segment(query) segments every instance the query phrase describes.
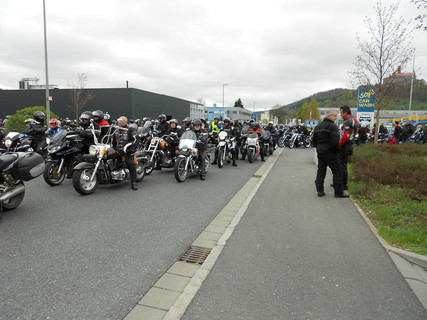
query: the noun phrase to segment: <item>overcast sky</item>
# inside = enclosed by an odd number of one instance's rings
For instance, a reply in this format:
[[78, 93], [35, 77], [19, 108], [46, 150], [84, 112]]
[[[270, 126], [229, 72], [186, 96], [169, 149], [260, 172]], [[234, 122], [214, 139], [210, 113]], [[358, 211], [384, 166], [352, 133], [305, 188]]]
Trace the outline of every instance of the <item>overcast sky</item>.
[[[193, 101], [203, 98], [209, 103], [222, 104], [224, 87], [225, 105], [230, 106], [240, 97], [246, 108], [257, 110], [290, 103], [318, 92], [336, 88], [350, 88], [348, 71], [352, 70], [357, 52], [356, 33], [366, 36], [366, 26], [362, 20], [367, 16], [374, 17], [375, 0], [270, 0], [266, 1], [244, 0], [219, 0], [213, 1], [187, 0], [46, 0], [49, 82], [65, 89], [68, 83], [77, 81], [79, 73], [85, 73], [89, 81], [88, 88], [125, 87], [128, 80], [131, 87], [177, 97]], [[2, 0], [0, 8], [0, 89], [17, 89], [19, 80], [24, 77], [36, 77], [40, 79], [39, 84], [45, 84], [43, 29], [43, 0]], [[427, 79], [427, 31], [414, 30], [412, 43], [416, 51], [416, 69], [418, 76]], [[411, 20], [421, 12], [408, 0], [400, 0], [399, 15]], [[382, 0], [388, 4], [392, 0]]]

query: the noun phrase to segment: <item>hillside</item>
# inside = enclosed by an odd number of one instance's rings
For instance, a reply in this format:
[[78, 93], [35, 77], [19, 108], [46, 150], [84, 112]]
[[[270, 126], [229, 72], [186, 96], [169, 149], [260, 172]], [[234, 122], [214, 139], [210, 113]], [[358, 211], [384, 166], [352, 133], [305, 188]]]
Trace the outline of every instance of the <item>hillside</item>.
[[[320, 92], [308, 97], [273, 110], [270, 110], [272, 114], [280, 119], [290, 118], [294, 118], [303, 104], [309, 102], [313, 99], [317, 100], [319, 104], [319, 108], [332, 108], [337, 109], [343, 105], [348, 105], [351, 107], [357, 107], [357, 90], [339, 88], [328, 90], [329, 91]], [[412, 110], [427, 110], [427, 83], [422, 79], [414, 81], [412, 101]], [[409, 96], [410, 88], [409, 86], [399, 90], [408, 93], [394, 100], [386, 107], [383, 109], [407, 109], [409, 105]]]

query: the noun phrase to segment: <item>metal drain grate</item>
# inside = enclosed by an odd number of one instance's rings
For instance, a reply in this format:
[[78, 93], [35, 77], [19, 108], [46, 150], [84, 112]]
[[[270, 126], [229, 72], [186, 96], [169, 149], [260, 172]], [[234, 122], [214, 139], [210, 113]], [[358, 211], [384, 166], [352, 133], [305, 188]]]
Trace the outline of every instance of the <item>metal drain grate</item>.
[[182, 261], [201, 265], [206, 259], [210, 253], [211, 249], [201, 247], [191, 246], [190, 246], [185, 253], [181, 256], [179, 260]]

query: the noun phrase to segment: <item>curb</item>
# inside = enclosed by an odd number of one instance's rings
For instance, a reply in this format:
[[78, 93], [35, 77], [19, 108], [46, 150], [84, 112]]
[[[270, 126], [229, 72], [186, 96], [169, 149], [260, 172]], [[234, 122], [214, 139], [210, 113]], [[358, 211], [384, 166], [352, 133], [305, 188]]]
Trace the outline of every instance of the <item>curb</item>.
[[425, 269], [427, 268], [427, 257], [425, 256], [414, 253], [401, 249], [390, 246], [381, 236], [376, 228], [368, 217], [366, 213], [361, 209], [359, 205], [350, 198], [353, 204], [359, 213], [368, 225], [372, 231], [379, 241], [388, 252], [392, 252], [398, 255], [409, 262], [418, 266]]
[[143, 319], [158, 320], [180, 320], [193, 299], [202, 285], [203, 281], [206, 279], [231, 235], [242, 218], [252, 199], [255, 195], [283, 150], [281, 147], [277, 152], [268, 157], [266, 161], [248, 180], [191, 245], [190, 247], [195, 247], [210, 250], [209, 254], [201, 265], [179, 261], [175, 262], [127, 315], [123, 320], [139, 320]]

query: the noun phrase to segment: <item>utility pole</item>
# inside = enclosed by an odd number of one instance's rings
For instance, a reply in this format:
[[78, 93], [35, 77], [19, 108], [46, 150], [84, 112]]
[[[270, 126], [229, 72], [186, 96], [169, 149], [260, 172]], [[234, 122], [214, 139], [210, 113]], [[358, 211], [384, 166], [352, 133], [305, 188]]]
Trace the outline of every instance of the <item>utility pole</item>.
[[46, 86], [45, 84], [46, 92], [46, 105], [47, 113], [46, 117], [47, 119], [46, 123], [49, 123], [50, 117], [50, 103], [49, 88], [48, 67], [48, 62], [47, 45], [47, 41], [46, 20], [45, 0], [43, 0], [43, 8], [44, 28], [44, 41], [45, 61], [45, 68]]
[[413, 89], [413, 85], [415, 74], [415, 57], [414, 55], [413, 62], [412, 74], [411, 81], [410, 92], [409, 107], [409, 111], [411, 111], [412, 105], [412, 99]]

